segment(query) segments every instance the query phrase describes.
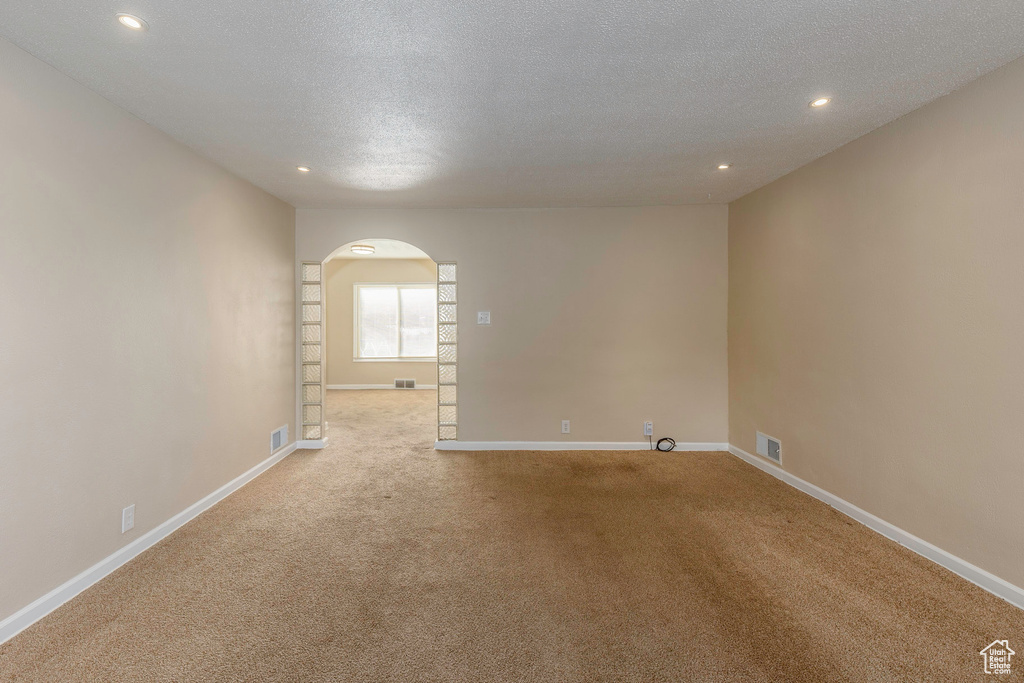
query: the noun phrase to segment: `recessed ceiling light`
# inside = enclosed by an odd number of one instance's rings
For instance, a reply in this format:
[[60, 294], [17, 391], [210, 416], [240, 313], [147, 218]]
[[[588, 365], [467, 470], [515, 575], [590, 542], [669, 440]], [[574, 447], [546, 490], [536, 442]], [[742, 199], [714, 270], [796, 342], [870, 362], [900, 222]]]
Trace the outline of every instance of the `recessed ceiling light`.
[[144, 31], [148, 28], [148, 24], [142, 19], [134, 15], [123, 13], [119, 13], [117, 16], [118, 21], [124, 26], [130, 29], [138, 31]]
[[352, 245], [350, 249], [353, 253], [360, 254], [373, 254], [375, 251], [375, 247], [371, 245], [358, 244], [356, 245]]
[[732, 164], [728, 163], [722, 163], [717, 166], [718, 170], [726, 170], [730, 168], [731, 168]]
[[809, 103], [812, 108], [819, 108], [824, 106], [828, 104], [832, 99], [828, 97], [822, 97], [814, 100]]
[[311, 168], [304, 166], [298, 166], [296, 167], [299, 172], [306, 173], [310, 172]]

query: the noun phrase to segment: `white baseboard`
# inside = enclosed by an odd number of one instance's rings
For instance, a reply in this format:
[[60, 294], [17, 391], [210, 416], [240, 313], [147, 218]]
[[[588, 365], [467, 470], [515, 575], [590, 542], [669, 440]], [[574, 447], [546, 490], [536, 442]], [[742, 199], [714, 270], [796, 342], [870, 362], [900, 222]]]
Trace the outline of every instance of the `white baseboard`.
[[328, 439], [315, 440], [300, 440], [295, 443], [296, 449], [322, 449], [326, 447], [328, 443]]
[[[323, 448], [327, 440], [294, 442], [101, 561], [0, 622], [0, 644], [9, 639], [116, 570], [255, 478], [299, 448]], [[1011, 604], [1024, 609], [1024, 590], [929, 543], [782, 469], [776, 465], [731, 445], [720, 443], [682, 443], [675, 446], [678, 451], [728, 451], [752, 465], [834, 508], [875, 531], [940, 565]], [[520, 441], [498, 442], [439, 441], [434, 444], [437, 450], [469, 450], [473, 451], [518, 450], [648, 450], [649, 444], [642, 442], [528, 442]]]
[[765, 472], [821, 501], [871, 529], [945, 568], [1015, 606], [1024, 609], [1024, 590], [891, 524], [824, 490], [789, 473], [772, 462], [751, 454], [730, 444], [729, 452]]
[[[488, 451], [516, 451], [520, 450], [543, 451], [587, 450], [611, 450], [646, 451], [651, 449], [650, 442], [568, 442], [492, 441], [463, 441], [448, 440], [444, 441], [435, 441], [435, 450]], [[728, 451], [728, 443], [677, 443], [673, 451]]]
[[[326, 385], [326, 389], [331, 390], [398, 390], [393, 384], [337, 384], [333, 385]], [[437, 389], [437, 384], [418, 384], [413, 390], [426, 389]], [[400, 389], [404, 391], [409, 389]]]
[[296, 450], [296, 442], [284, 447], [270, 457], [216, 490], [158, 526], [118, 550], [106, 558], [0, 622], [0, 643], [3, 643], [116, 570], [255, 478]]

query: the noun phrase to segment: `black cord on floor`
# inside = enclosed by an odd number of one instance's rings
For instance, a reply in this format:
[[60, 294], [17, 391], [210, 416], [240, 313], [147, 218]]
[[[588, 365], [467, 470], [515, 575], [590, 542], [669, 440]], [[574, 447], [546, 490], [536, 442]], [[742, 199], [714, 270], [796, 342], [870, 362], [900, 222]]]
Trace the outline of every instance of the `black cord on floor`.
[[[657, 443], [657, 450], [665, 452], [672, 451], [676, 444], [675, 440], [669, 437], [659, 439]], [[663, 443], [667, 444], [666, 448], [661, 447]]]

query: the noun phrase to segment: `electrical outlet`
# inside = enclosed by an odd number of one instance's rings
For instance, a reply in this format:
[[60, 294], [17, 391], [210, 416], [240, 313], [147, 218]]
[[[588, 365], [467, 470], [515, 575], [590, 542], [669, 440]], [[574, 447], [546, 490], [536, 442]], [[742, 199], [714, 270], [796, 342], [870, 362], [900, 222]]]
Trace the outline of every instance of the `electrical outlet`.
[[122, 514], [122, 534], [130, 530], [134, 527], [134, 520], [135, 504], [133, 504], [123, 509]]
[[561, 434], [570, 434], [570, 420], [562, 420], [561, 425]]
[[478, 311], [477, 316], [477, 325], [491, 325], [490, 315], [490, 311]]
[[643, 424], [643, 436], [653, 436], [654, 431], [653, 422], [651, 421], [645, 421]]

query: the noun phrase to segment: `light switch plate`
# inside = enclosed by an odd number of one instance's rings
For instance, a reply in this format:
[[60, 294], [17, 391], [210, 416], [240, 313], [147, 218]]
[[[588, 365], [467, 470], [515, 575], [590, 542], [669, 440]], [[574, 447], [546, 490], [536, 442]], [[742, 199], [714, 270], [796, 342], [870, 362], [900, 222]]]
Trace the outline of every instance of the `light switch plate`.
[[489, 325], [491, 324], [489, 311], [479, 311], [477, 314], [477, 325]]

